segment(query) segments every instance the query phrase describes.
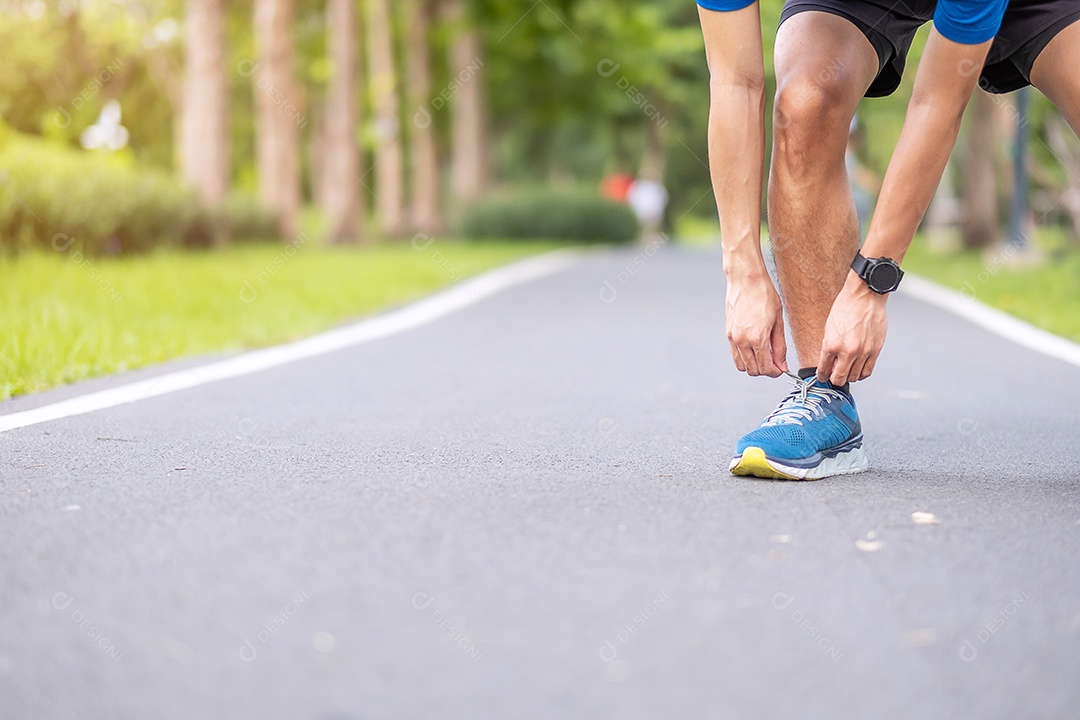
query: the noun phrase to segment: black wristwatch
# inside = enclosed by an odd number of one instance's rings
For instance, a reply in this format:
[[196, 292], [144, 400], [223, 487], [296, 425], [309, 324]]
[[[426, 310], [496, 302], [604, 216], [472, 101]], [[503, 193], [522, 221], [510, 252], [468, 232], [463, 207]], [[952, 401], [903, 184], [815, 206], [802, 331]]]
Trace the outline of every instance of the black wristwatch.
[[890, 258], [885, 257], [873, 258], [867, 258], [858, 252], [850, 266], [872, 291], [882, 295], [895, 291], [898, 287], [904, 274], [897, 263]]

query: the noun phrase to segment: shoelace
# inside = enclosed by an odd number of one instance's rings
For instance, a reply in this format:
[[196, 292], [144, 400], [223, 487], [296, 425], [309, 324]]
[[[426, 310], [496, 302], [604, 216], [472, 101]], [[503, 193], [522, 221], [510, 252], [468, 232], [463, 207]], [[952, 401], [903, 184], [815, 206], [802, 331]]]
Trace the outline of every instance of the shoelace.
[[776, 410], [763, 421], [762, 425], [793, 424], [803, 424], [804, 420], [808, 421], [822, 412], [821, 405], [831, 399], [845, 400], [844, 394], [830, 387], [818, 387], [814, 385], [816, 379], [812, 377], [803, 380], [793, 373], [785, 372], [793, 381], [794, 386], [788, 395], [778, 406]]

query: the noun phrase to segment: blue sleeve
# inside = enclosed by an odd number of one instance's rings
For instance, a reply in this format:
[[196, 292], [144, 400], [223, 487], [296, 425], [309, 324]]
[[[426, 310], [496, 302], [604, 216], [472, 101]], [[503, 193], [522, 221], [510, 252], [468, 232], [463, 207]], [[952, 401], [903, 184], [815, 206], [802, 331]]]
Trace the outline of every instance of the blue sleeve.
[[697, 4], [703, 8], [714, 11], [732, 11], [742, 9], [752, 4], [757, 0], [697, 0]]
[[1006, 0], [939, 0], [934, 15], [934, 26], [944, 37], [955, 42], [965, 44], [980, 44], [993, 38], [998, 32], [1006, 6]]

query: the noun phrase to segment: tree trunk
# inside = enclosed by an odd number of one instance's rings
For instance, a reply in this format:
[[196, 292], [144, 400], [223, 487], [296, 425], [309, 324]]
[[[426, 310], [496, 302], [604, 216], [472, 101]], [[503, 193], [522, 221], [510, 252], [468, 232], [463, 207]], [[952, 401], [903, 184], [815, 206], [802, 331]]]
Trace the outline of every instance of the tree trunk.
[[452, 100], [452, 156], [451, 181], [454, 195], [461, 200], [473, 199], [483, 194], [490, 182], [490, 167], [483, 71], [484, 59], [482, 40], [478, 31], [468, 25], [462, 0], [452, 0], [447, 16], [460, 25], [450, 50], [451, 88], [456, 82], [458, 89]]
[[402, 5], [406, 8], [406, 38], [410, 51], [407, 55], [407, 77], [410, 108], [414, 109], [411, 126], [411, 202], [410, 219], [413, 231], [435, 234], [442, 228], [439, 206], [438, 156], [434, 129], [430, 110], [432, 78], [428, 36], [432, 12], [430, 0], [409, 0]]
[[259, 61], [252, 69], [255, 97], [257, 141], [257, 163], [260, 197], [265, 206], [279, 216], [281, 234], [291, 240], [299, 235], [299, 215], [301, 203], [300, 168], [300, 130], [307, 122], [300, 109], [299, 92], [293, 69], [292, 29], [294, 10], [292, 0], [255, 0], [255, 30]]
[[356, 71], [357, 49], [355, 0], [328, 0], [327, 15], [329, 53], [333, 67], [325, 109], [325, 122], [323, 126], [324, 146], [320, 148], [320, 158], [323, 171], [321, 189], [327, 222], [328, 239], [335, 243], [354, 242], [358, 240], [359, 198], [359, 156], [357, 144], [357, 118]]
[[996, 117], [994, 102], [986, 92], [977, 88], [969, 106], [969, 116], [967, 151], [963, 169], [964, 184], [962, 200], [963, 213], [962, 232], [963, 247], [968, 248], [983, 248], [997, 243], [1000, 237], [998, 215], [993, 140]]
[[375, 193], [380, 226], [384, 234], [391, 237], [401, 237], [406, 231], [404, 200], [404, 158], [399, 117], [399, 93], [393, 46], [394, 35], [389, 8], [389, 0], [367, 0], [365, 4], [367, 12], [366, 20], [367, 44], [369, 56], [369, 79], [375, 113], [377, 141], [374, 164], [376, 179]]
[[1046, 129], [1049, 145], [1058, 161], [1066, 170], [1066, 186], [1059, 202], [1068, 213], [1073, 227], [1073, 238], [1080, 241], [1080, 184], [1073, 182], [1072, 178], [1077, 177], [1080, 172], [1080, 149], [1072, 147], [1070, 139], [1075, 140], [1075, 134], [1069, 132], [1069, 126], [1060, 114], [1054, 113], [1046, 119]]
[[327, 142], [328, 125], [327, 110], [329, 99], [324, 97], [321, 102], [314, 102], [307, 106], [308, 115], [312, 123], [312, 129], [308, 141], [309, 171], [311, 178], [310, 194], [312, 203], [318, 207], [326, 214], [327, 198], [325, 190], [328, 179], [327, 161], [329, 154]]
[[225, 200], [229, 184], [229, 163], [226, 73], [224, 63], [224, 0], [188, 0], [185, 21], [185, 61], [180, 138], [182, 176], [197, 192], [205, 207], [219, 208]]

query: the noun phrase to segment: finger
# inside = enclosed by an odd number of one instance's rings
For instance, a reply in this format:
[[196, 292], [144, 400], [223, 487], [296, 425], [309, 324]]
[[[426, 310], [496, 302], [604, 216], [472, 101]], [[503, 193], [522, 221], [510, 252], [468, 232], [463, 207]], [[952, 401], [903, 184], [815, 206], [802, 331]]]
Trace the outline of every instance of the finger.
[[860, 379], [868, 379], [872, 374], [876, 363], [877, 355], [869, 357], [863, 367]]
[[781, 373], [780, 369], [774, 364], [771, 352], [769, 347], [754, 348], [755, 360], [761, 373], [770, 377], [779, 377]]
[[747, 358], [747, 354], [744, 352], [742, 347], [738, 345], [733, 345], [733, 353], [736, 359], [736, 366], [742, 371], [752, 376], [754, 374], [750, 363]]
[[837, 359], [837, 353], [831, 350], [823, 349], [819, 359], [816, 378], [820, 381], [824, 382], [828, 380], [834, 364]]
[[847, 380], [854, 357], [849, 351], [844, 350], [838, 355], [829, 375], [829, 381], [834, 385], [843, 385]]
[[787, 347], [783, 321], [779, 318], [773, 327], [771, 336], [772, 356], [773, 364], [781, 373], [789, 370], [786, 359]]
[[759, 376], [761, 374], [754, 351], [748, 346], [742, 346], [740, 349], [740, 353], [746, 365], [748, 374], [753, 377]]
[[855, 359], [848, 374], [848, 382], [855, 382], [862, 379], [862, 374], [867, 360], [867, 356], [861, 356]]
[[733, 343], [730, 345], [733, 360], [736, 367], [740, 372], [747, 372], [746, 364], [743, 362], [738, 346]]

